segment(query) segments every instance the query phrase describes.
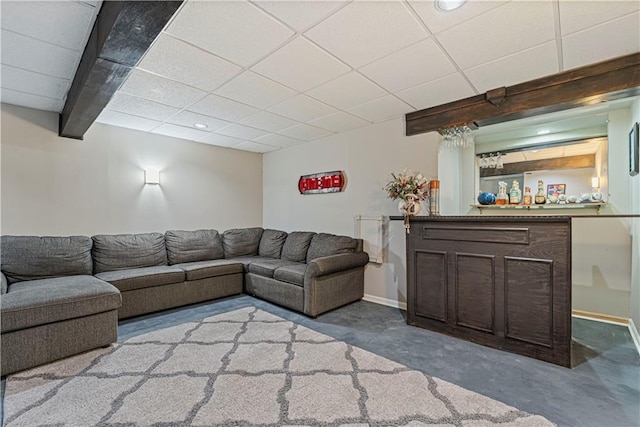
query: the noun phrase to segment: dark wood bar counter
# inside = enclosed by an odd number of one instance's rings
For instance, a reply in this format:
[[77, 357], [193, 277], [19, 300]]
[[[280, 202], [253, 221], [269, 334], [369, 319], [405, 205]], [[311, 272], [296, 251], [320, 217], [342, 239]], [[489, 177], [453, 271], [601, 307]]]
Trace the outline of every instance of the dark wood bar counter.
[[567, 367], [571, 365], [571, 220], [568, 216], [448, 217], [436, 217], [411, 217], [407, 245], [407, 301], [408, 323], [499, 349], [528, 356]]

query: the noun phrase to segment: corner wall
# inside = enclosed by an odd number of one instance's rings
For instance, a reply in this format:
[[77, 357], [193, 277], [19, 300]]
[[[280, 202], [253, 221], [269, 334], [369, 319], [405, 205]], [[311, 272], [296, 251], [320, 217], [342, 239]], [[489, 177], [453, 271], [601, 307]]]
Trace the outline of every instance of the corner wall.
[[[308, 230], [355, 236], [355, 215], [399, 215], [398, 203], [387, 198], [383, 188], [391, 172], [400, 172], [406, 167], [433, 179], [437, 176], [438, 142], [437, 134], [432, 133], [408, 137], [404, 136], [404, 120], [399, 118], [286, 149], [265, 154], [263, 166], [264, 200], [264, 227], [280, 229], [287, 231]], [[401, 221], [392, 221], [388, 224], [383, 241], [385, 247], [383, 264], [368, 264], [365, 274], [365, 293], [373, 300], [384, 303], [402, 305], [406, 303], [406, 253], [404, 231]], [[342, 170], [346, 173], [347, 184], [344, 192], [314, 195], [300, 195], [296, 187], [300, 175], [329, 171]]]
[[[630, 316], [635, 326], [636, 330], [640, 327], [640, 218], [633, 218], [632, 229], [632, 244], [631, 257], [632, 261], [631, 276], [630, 305]], [[640, 174], [630, 178], [630, 201], [632, 213], [640, 214]], [[631, 109], [631, 123], [640, 122], [640, 100], [636, 100]], [[640, 342], [637, 343], [640, 349]]]
[[[262, 225], [262, 155], [218, 147], [96, 123], [87, 132], [83, 141], [57, 137], [58, 114], [2, 104], [1, 153], [1, 234], [56, 235], [115, 233], [133, 233], [182, 229], [214, 228], [220, 231], [233, 227], [258, 226]], [[144, 185], [144, 168], [155, 167], [161, 170], [161, 186]]]

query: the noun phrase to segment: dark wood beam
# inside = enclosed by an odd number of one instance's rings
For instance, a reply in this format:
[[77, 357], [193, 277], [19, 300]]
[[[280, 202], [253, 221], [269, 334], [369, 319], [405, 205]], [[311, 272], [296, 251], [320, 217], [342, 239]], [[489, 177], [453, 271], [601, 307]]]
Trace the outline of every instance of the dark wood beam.
[[578, 168], [595, 167], [595, 154], [587, 154], [585, 155], [579, 155], [560, 158], [546, 159], [518, 162], [510, 163], [506, 163], [502, 169], [488, 168], [484, 168], [480, 169], [480, 177], [491, 177], [516, 174], [520, 174], [525, 172], [541, 170], [572, 169]]
[[59, 136], [80, 139], [105, 107], [131, 71], [182, 3], [181, 1], [104, 1], [97, 17], [74, 78], [62, 112], [59, 118]]
[[472, 123], [482, 126], [588, 105], [611, 100], [640, 95], [640, 52], [629, 55], [571, 70], [508, 87], [495, 89], [483, 94], [406, 114], [406, 136], [435, 131], [440, 131], [449, 127]]

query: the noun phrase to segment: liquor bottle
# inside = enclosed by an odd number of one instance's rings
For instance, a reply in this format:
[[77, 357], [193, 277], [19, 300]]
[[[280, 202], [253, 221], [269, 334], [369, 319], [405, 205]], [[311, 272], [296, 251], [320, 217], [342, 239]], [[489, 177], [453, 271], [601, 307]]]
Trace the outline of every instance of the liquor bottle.
[[538, 191], [535, 196], [535, 204], [545, 204], [546, 202], [546, 196], [543, 189], [543, 182], [542, 180], [538, 180]]
[[509, 203], [513, 205], [519, 205], [522, 199], [522, 192], [520, 188], [519, 189], [519, 184], [517, 180], [514, 180], [509, 194]]
[[527, 206], [532, 204], [532, 199], [531, 188], [529, 187], [525, 187], [525, 192], [523, 202], [524, 205], [528, 205]]
[[504, 205], [508, 204], [509, 200], [509, 196], [507, 195], [506, 190], [507, 183], [502, 181], [501, 181], [497, 184], [499, 185], [499, 189], [498, 193], [496, 197], [496, 204], [499, 205]]

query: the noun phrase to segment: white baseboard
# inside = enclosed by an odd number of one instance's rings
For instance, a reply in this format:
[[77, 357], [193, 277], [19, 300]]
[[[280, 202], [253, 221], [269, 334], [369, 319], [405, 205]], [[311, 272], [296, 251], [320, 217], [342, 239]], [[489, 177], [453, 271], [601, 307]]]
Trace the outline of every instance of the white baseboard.
[[403, 310], [406, 310], [406, 303], [397, 301], [368, 294], [364, 294], [363, 300], [383, 305], [396, 308]]
[[640, 335], [633, 321], [633, 319], [629, 319], [628, 327], [631, 335], [639, 354], [640, 354]]

